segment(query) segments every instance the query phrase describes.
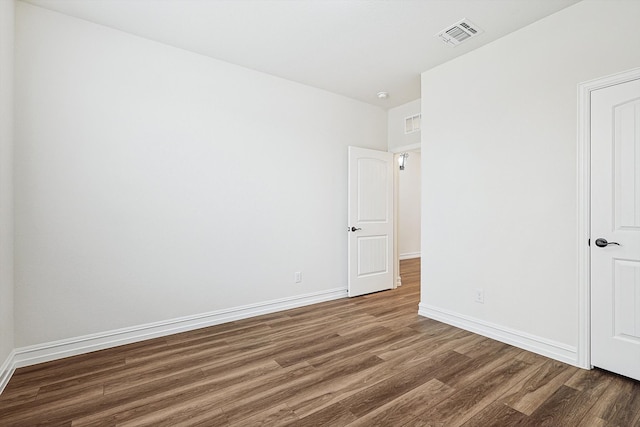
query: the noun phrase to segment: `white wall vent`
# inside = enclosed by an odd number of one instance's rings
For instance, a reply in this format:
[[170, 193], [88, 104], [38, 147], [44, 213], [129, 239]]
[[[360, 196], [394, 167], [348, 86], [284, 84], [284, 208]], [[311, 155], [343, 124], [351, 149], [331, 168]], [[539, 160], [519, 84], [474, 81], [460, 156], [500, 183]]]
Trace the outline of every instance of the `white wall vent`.
[[437, 33], [436, 36], [442, 40], [448, 45], [454, 47], [467, 40], [484, 32], [484, 31], [477, 26], [466, 19], [463, 19], [458, 22]]
[[421, 113], [412, 116], [406, 117], [405, 118], [405, 132], [403, 133], [407, 134], [415, 132], [420, 131], [421, 125]]

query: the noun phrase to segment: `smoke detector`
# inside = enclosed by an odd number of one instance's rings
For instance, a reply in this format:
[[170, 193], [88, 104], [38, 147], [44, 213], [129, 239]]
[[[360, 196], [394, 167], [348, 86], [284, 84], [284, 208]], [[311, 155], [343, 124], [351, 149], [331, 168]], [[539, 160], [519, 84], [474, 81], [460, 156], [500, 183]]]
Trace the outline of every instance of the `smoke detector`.
[[448, 45], [454, 47], [467, 40], [484, 32], [483, 30], [465, 18], [437, 33], [435, 36], [439, 38]]

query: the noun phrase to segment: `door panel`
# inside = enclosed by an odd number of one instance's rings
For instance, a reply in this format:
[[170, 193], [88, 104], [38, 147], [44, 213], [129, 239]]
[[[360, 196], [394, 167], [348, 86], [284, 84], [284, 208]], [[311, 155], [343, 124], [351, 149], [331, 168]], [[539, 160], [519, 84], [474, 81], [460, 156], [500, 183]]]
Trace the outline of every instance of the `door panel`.
[[357, 237], [358, 247], [358, 277], [364, 277], [368, 275], [386, 273], [389, 268], [387, 260], [387, 254], [389, 250], [388, 236], [382, 235], [380, 236], [361, 236]]
[[640, 225], [640, 176], [638, 172], [640, 168], [640, 134], [637, 127], [640, 122], [640, 99], [636, 99], [613, 107], [614, 126], [615, 172], [615, 223], [616, 229], [638, 229]]
[[348, 296], [356, 296], [393, 288], [393, 282], [393, 159], [393, 155], [390, 153], [353, 147], [349, 147], [349, 196], [348, 209], [349, 223], [348, 258]]
[[379, 223], [389, 221], [389, 210], [387, 206], [388, 195], [386, 190], [387, 168], [388, 166], [386, 161], [368, 157], [364, 158], [357, 158], [357, 171], [358, 175], [357, 196], [357, 221], [360, 223]]
[[[592, 365], [640, 380], [640, 79], [593, 91], [591, 95], [591, 309], [591, 355]], [[602, 247], [596, 245], [598, 237], [606, 239], [610, 244], [599, 243]]]
[[613, 335], [625, 339], [630, 339], [635, 342], [640, 341], [640, 316], [635, 315], [640, 312], [640, 262], [636, 261], [615, 260], [614, 273], [614, 287], [613, 291], [614, 299], [613, 307], [614, 311], [614, 316]]

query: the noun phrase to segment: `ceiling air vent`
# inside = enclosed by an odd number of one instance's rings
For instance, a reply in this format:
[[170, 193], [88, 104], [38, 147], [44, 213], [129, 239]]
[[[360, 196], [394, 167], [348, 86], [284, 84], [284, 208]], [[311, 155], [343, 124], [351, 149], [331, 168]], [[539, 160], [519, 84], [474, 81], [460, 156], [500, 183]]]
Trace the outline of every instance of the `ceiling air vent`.
[[452, 46], [456, 46], [465, 41], [484, 32], [483, 30], [466, 19], [462, 19], [462, 20], [452, 25], [437, 33], [436, 36], [442, 40], [448, 45]]

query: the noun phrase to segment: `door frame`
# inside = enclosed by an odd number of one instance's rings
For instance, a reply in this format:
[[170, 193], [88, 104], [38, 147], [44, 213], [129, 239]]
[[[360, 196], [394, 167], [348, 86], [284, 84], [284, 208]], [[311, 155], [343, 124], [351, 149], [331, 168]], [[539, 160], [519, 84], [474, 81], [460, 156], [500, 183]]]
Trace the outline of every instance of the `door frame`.
[[578, 192], [577, 196], [578, 218], [578, 246], [578, 301], [579, 329], [577, 353], [577, 365], [582, 368], [591, 369], [591, 329], [590, 325], [591, 317], [591, 280], [590, 276], [591, 268], [589, 239], [590, 241], [591, 211], [590, 183], [591, 177], [590, 157], [591, 139], [591, 92], [600, 89], [634, 80], [640, 79], [640, 67], [626, 71], [618, 73], [578, 84], [578, 126], [577, 149], [577, 178]]
[[390, 148], [388, 151], [394, 154], [394, 194], [393, 198], [394, 220], [394, 254], [393, 258], [394, 266], [394, 289], [402, 285], [400, 273], [399, 246], [398, 241], [399, 229], [399, 170], [397, 161], [400, 154], [404, 152], [421, 151], [422, 143], [417, 143], [408, 145]]

